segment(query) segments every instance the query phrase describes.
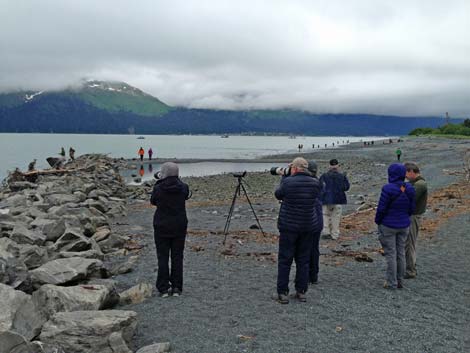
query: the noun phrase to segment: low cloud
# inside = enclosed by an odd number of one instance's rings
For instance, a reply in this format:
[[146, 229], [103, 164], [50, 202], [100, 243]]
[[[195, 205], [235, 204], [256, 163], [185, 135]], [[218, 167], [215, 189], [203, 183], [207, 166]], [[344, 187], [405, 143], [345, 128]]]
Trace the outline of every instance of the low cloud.
[[454, 116], [470, 116], [470, 43], [469, 1], [385, 1], [363, 0], [347, 3], [338, 0], [320, 1], [228, 1], [160, 0], [131, 2], [122, 0], [107, 1], [73, 0], [13, 1], [0, 0], [2, 10], [0, 14], [0, 92], [22, 89], [58, 89], [77, 83], [83, 78], [127, 81], [171, 105], [204, 108], [229, 109], [269, 109], [288, 108], [309, 110], [315, 112], [358, 112], [382, 114], [421, 115], [443, 115], [447, 110]]

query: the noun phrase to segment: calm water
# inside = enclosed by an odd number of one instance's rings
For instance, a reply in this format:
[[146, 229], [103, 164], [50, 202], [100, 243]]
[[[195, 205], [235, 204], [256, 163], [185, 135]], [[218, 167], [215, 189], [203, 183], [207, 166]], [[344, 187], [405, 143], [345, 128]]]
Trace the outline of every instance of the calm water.
[[[271, 163], [247, 163], [239, 162], [241, 163], [233, 162], [198, 162], [196, 163], [183, 163], [179, 164], [179, 173], [181, 177], [194, 176], [201, 176], [214, 175], [224, 173], [232, 173], [245, 171], [250, 172], [267, 171], [275, 164]], [[161, 164], [157, 163], [146, 163], [142, 165], [137, 163], [135, 170], [124, 171], [123, 175], [127, 183], [131, 184], [135, 184], [134, 179], [136, 177], [141, 177], [142, 182], [154, 178], [154, 173], [160, 170]]]
[[[169, 158], [231, 159], [251, 159], [260, 156], [297, 151], [298, 144], [304, 144], [303, 152], [312, 150], [312, 144], [324, 148], [326, 143], [331, 149], [333, 143], [338, 144], [363, 140], [376, 140], [382, 137], [298, 137], [294, 139], [284, 136], [231, 136], [225, 139], [219, 136], [167, 135], [144, 135], [145, 139], [137, 139], [137, 135], [49, 134], [8, 134], [0, 134], [0, 181], [6, 176], [8, 171], [18, 167], [22, 170], [26, 170], [29, 162], [35, 158], [37, 159], [36, 168], [43, 168], [48, 167], [46, 157], [57, 156], [62, 146], [66, 149], [67, 153], [71, 145], [76, 151], [76, 156], [88, 153], [104, 153], [113, 157], [136, 158], [138, 149], [142, 146], [146, 151], [151, 147], [154, 152], [154, 157]], [[232, 163], [191, 163], [181, 173], [185, 175], [205, 175], [246, 169], [250, 171], [266, 169], [264, 164], [243, 168]], [[153, 164], [153, 169], [157, 170], [158, 166]]]

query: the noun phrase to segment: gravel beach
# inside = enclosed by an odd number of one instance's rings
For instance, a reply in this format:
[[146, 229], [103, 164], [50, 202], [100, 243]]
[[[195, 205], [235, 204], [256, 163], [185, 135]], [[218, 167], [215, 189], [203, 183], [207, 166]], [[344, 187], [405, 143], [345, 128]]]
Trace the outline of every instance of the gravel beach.
[[[238, 198], [226, 245], [222, 246], [224, 225], [237, 180], [230, 175], [185, 179], [194, 193], [188, 204], [189, 232], [185, 250], [184, 292], [182, 297], [163, 299], [155, 296], [140, 304], [125, 306], [124, 310], [135, 310], [139, 316], [139, 324], [134, 342], [136, 349], [155, 342], [170, 341], [174, 352], [423, 352], [463, 352], [469, 349], [470, 266], [468, 252], [470, 241], [469, 185], [462, 174], [463, 156], [470, 148], [468, 141], [425, 138], [407, 138], [399, 144], [351, 145], [346, 147], [300, 154], [319, 163], [319, 173], [325, 172], [328, 159], [337, 158], [350, 179], [352, 186], [348, 194], [349, 205], [345, 208], [340, 241], [321, 240], [320, 284], [310, 286], [305, 304], [293, 300], [287, 305], [281, 305], [269, 299], [275, 290], [277, 267], [277, 236], [276, 221], [279, 205], [272, 194], [280, 179], [265, 173], [250, 173], [246, 178], [247, 190], [266, 235], [253, 227], [256, 222], [243, 195]], [[428, 183], [431, 198], [418, 245], [418, 278], [406, 281], [404, 290], [389, 291], [382, 288], [385, 266], [373, 221], [373, 209], [386, 178], [387, 165], [396, 161], [395, 150], [399, 145], [403, 152], [402, 160], [418, 162]], [[132, 202], [127, 216], [112, 225], [112, 231], [130, 236], [142, 246], [134, 271], [117, 277], [121, 290], [142, 282], [154, 284], [156, 277], [156, 260], [152, 226], [153, 208], [144, 200]], [[273, 164], [283, 166], [293, 159], [293, 155], [269, 156]], [[357, 254], [365, 255], [370, 262], [358, 261]], [[143, 200], [152, 188], [147, 187], [142, 193]]]

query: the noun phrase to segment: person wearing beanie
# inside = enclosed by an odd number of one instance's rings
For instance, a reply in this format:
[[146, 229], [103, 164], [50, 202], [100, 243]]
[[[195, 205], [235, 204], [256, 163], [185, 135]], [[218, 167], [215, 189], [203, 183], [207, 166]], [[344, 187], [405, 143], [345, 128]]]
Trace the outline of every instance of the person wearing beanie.
[[410, 217], [413, 213], [415, 209], [415, 190], [411, 184], [404, 182], [406, 174], [406, 169], [404, 165], [396, 163], [389, 166], [388, 171], [388, 184], [383, 186], [377, 208], [375, 218], [375, 222], [378, 226], [379, 236], [379, 240], [383, 248], [387, 264], [385, 288], [390, 289], [402, 288], [406, 265], [405, 250], [405, 244], [407, 239], [410, 222]]
[[349, 190], [350, 184], [346, 175], [340, 172], [339, 163], [337, 159], [331, 159], [329, 162], [329, 171], [320, 177], [320, 182], [324, 185], [324, 190], [321, 198], [323, 214], [323, 229], [322, 234], [325, 236], [331, 236], [331, 238], [335, 240], [339, 238], [340, 232], [339, 224], [340, 225], [342, 210], [342, 205], [347, 204], [347, 200], [345, 192]]
[[[183, 257], [188, 220], [186, 213], [186, 200], [190, 198], [189, 186], [179, 179], [179, 170], [178, 165], [172, 162], [167, 162], [162, 165], [160, 174], [160, 178], [154, 186], [150, 201], [152, 205], [157, 207], [153, 217], [154, 237], [157, 252], [158, 268], [156, 285], [161, 297], [167, 297], [170, 295], [177, 296], [181, 295], [183, 288]], [[171, 269], [168, 265], [171, 257]]]

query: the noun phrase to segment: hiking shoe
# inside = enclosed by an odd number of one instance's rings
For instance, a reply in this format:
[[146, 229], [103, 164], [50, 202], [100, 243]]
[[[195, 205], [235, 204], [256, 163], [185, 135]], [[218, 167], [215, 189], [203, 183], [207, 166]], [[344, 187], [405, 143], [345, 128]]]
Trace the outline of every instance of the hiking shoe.
[[388, 289], [396, 289], [396, 287], [394, 287], [389, 283], [386, 281], [385, 280], [383, 287], [383, 288]]
[[173, 288], [172, 291], [172, 296], [175, 297], [179, 297], [181, 295], [181, 291], [177, 288]]
[[289, 299], [288, 294], [284, 293], [275, 293], [274, 295], [273, 293], [272, 299], [276, 301], [281, 304], [287, 304], [289, 303]]
[[404, 276], [404, 279], [412, 279], [416, 278], [416, 275], [406, 273]]
[[397, 288], [399, 289], [403, 289], [403, 285], [401, 281], [398, 281], [397, 284]]
[[169, 291], [164, 291], [166, 292], [160, 292], [159, 295], [161, 298], [168, 298], [170, 294]]
[[318, 278], [310, 278], [309, 280], [309, 284], [318, 284]]
[[294, 296], [298, 301], [302, 302], [306, 302], [307, 300], [305, 293], [300, 292], [296, 292]]

